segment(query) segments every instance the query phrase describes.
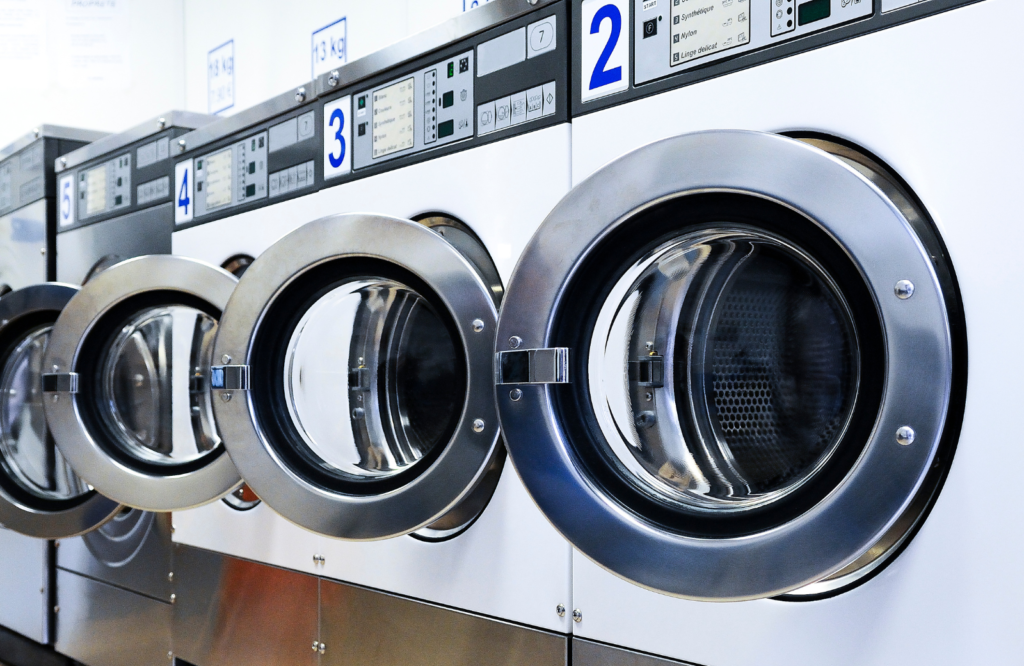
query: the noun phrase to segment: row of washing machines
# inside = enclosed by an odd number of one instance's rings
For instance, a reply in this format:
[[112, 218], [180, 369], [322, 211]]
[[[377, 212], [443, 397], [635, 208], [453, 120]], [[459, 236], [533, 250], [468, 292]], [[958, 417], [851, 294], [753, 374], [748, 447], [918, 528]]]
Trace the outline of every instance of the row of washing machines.
[[0, 358], [0, 623], [10, 629], [0, 646], [28, 638], [82, 664], [463, 664], [540, 665], [1012, 663], [1024, 647], [1015, 621], [1024, 607], [1014, 480], [1024, 460], [1012, 414], [1023, 394], [1018, 386], [1022, 225], [1018, 223], [1020, 57], [1002, 29], [1024, 18], [1024, 7], [1009, 0], [497, 0], [227, 119], [174, 112], [114, 136], [44, 126], [3, 153], [0, 180]]

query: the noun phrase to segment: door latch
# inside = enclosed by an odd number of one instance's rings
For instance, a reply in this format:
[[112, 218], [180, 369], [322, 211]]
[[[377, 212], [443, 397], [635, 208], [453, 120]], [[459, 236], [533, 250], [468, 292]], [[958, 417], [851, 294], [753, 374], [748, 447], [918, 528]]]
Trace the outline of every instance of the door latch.
[[78, 393], [78, 381], [79, 377], [78, 373], [68, 372], [70, 373], [44, 373], [42, 376], [42, 389], [44, 393]]
[[569, 349], [563, 347], [505, 351], [497, 353], [496, 384], [560, 384], [569, 383]]
[[250, 367], [247, 365], [222, 365], [211, 367], [211, 389], [237, 390], [249, 391], [250, 386]]

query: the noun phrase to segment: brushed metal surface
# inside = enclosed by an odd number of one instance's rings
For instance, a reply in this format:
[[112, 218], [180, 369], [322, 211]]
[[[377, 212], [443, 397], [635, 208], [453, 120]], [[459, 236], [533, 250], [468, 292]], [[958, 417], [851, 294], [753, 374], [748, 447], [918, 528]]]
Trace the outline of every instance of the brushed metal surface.
[[572, 638], [572, 662], [574, 666], [698, 666], [689, 662], [684, 662], [657, 657], [621, 648], [589, 641]]
[[169, 202], [120, 217], [58, 233], [56, 237], [57, 257], [57, 280], [76, 285], [82, 284], [91, 269], [102, 259], [106, 258], [122, 260], [146, 254], [169, 254], [171, 250], [171, 234], [173, 230], [173, 203]]
[[477, 666], [564, 666], [568, 664], [568, 637], [452, 610], [348, 585], [321, 580], [321, 642], [324, 647], [321, 666], [401, 666], [414, 665]]
[[77, 573], [164, 601], [169, 601], [173, 590], [168, 575], [172, 570], [171, 515], [150, 513], [126, 508], [103, 526], [83, 536], [58, 541], [56, 565], [64, 570]]
[[47, 541], [22, 535], [0, 527], [0, 561], [3, 567], [0, 577], [0, 624], [38, 643], [48, 643], [48, 572], [49, 562]]
[[122, 132], [105, 136], [95, 140], [91, 143], [63, 156], [63, 164], [59, 159], [54, 169], [58, 172], [78, 166], [88, 161], [124, 147], [170, 128], [196, 129], [217, 120], [217, 116], [185, 111], [169, 111]]
[[36, 141], [47, 138], [63, 139], [75, 141], [94, 142], [108, 135], [106, 132], [74, 128], [56, 125], [43, 124], [34, 130], [23, 135], [6, 146], [0, 149], [0, 160], [5, 158], [21, 150]]
[[162, 602], [72, 573], [58, 569], [57, 578], [56, 650], [87, 666], [166, 666], [171, 648], [171, 626], [172, 604]]
[[47, 256], [43, 251], [48, 247], [46, 226], [47, 206], [53, 203], [45, 199], [41, 199], [1, 217], [0, 218], [0, 284], [4, 284], [15, 290], [47, 280]]
[[185, 546], [176, 546], [175, 601], [173, 616], [173, 650], [176, 657], [199, 666], [266, 666], [317, 664], [318, 653], [310, 649], [318, 636], [318, 581], [316, 577], [225, 556], [215, 553]]

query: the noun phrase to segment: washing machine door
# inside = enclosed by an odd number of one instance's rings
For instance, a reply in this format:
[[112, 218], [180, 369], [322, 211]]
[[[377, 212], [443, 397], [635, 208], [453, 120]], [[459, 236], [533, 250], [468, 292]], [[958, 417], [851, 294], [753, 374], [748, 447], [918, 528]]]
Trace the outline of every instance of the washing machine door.
[[742, 600], [785, 594], [829, 595], [863, 580], [899, 550], [924, 516], [945, 475], [958, 432], [966, 379], [964, 321], [953, 274], [940, 240], [908, 192], [877, 160], [832, 140], [730, 131], [685, 135], [646, 146], [611, 163], [575, 188], [548, 217], [525, 251], [507, 290], [497, 333], [497, 401], [509, 453], [532, 496], [557, 528], [586, 556], [626, 579], [665, 593], [703, 600]]
[[45, 367], [43, 361], [54, 323], [65, 306], [79, 290], [74, 286], [52, 283], [26, 287], [0, 297], [0, 525], [33, 537], [52, 539], [69, 537], [88, 532], [104, 524], [118, 513], [122, 506], [99, 494], [76, 475], [55, 445], [46, 424], [41, 379]]
[[153, 255], [123, 261], [95, 275], [67, 305], [53, 327], [44, 362], [45, 415], [57, 446], [72, 468], [99, 492], [129, 506], [150, 511], [172, 511], [196, 506], [224, 496], [242, 483], [214, 425], [209, 384], [212, 347], [219, 320], [237, 280], [227, 271], [195, 260], [167, 255]]
[[487, 487], [502, 453], [493, 395], [492, 354], [500, 286], [485, 278], [472, 258], [450, 236], [458, 230], [377, 215], [338, 215], [308, 223], [272, 246], [249, 267], [227, 307], [216, 342], [213, 386], [216, 421], [233, 459], [253, 492], [286, 518], [306, 528], [336, 538], [367, 540], [398, 536], [433, 526], [425, 536], [440, 538], [468, 524], [451, 516], [458, 507], [476, 504], [479, 489]]

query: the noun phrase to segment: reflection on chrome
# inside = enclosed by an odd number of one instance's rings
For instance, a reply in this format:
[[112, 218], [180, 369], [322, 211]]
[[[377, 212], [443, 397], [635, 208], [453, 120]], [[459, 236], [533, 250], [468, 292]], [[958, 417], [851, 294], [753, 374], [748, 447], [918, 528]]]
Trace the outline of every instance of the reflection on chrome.
[[727, 228], [693, 233], [662, 245], [635, 262], [616, 283], [597, 319], [589, 354], [589, 389], [598, 422], [614, 458], [640, 487], [672, 503], [700, 511], [738, 511], [774, 502], [793, 492], [819, 471], [835, 450], [852, 415], [859, 378], [858, 344], [849, 308], [824, 270], [804, 252], [779, 238], [746, 228]]
[[12, 478], [25, 490], [45, 499], [67, 499], [88, 492], [88, 487], [76, 476], [54, 445], [49, 435], [43, 411], [41, 384], [42, 364], [52, 326], [44, 326], [30, 333], [15, 347], [4, 366], [0, 384], [0, 449], [4, 465]]
[[307, 310], [291, 335], [285, 356], [284, 389], [290, 415], [303, 440], [325, 470], [341, 476], [368, 479], [391, 477], [416, 464], [437, 446], [444, 446], [464, 403], [464, 378], [460, 378], [454, 341], [432, 306], [420, 294], [399, 282], [381, 278], [355, 278], [331, 289]]
[[102, 417], [117, 440], [116, 445], [136, 459], [163, 464], [179, 463], [197, 459], [215, 448], [220, 441], [214, 429], [207, 380], [217, 323], [212, 317], [191, 307], [177, 305], [147, 309], [136, 315], [124, 325], [106, 352], [102, 365]]

